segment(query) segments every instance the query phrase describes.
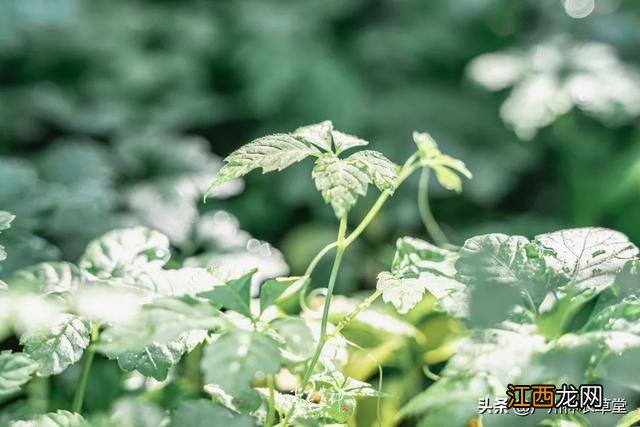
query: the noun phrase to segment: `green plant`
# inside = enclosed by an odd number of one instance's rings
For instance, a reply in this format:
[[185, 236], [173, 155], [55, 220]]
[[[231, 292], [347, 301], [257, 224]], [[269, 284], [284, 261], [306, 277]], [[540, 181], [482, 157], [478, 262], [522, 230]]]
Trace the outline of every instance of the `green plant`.
[[[302, 276], [270, 279], [261, 284], [258, 298], [252, 298], [252, 283], [257, 285], [256, 268], [229, 280], [219, 270], [196, 267], [164, 269], [170, 257], [169, 239], [161, 233], [141, 227], [114, 230], [91, 242], [77, 264], [65, 262], [42, 263], [16, 272], [7, 279], [7, 289], [1, 293], [3, 334], [7, 335], [12, 325], [24, 350], [2, 353], [0, 397], [12, 397], [32, 378], [48, 378], [62, 374], [70, 367], [81, 361], [72, 404], [62, 410], [33, 418], [36, 426], [48, 421], [78, 426], [86, 422], [118, 425], [118, 415], [86, 421], [80, 416], [93, 363], [97, 354], [116, 361], [122, 370], [164, 381], [187, 353], [181, 376], [173, 377], [173, 382], [186, 387], [170, 415], [170, 425], [211, 425], [224, 419], [228, 425], [321, 424], [346, 421], [354, 412], [357, 397], [381, 397], [380, 391], [340, 372], [340, 359], [347, 344], [340, 332], [384, 292], [377, 291], [334, 326], [329, 325], [331, 302], [343, 254], [370, 223], [397, 187], [416, 169], [431, 167], [444, 187], [460, 190], [460, 180], [452, 170], [470, 176], [463, 163], [441, 153], [427, 134], [413, 134], [418, 150], [400, 168], [377, 151], [365, 150], [340, 158], [346, 149], [367, 145], [366, 141], [335, 130], [329, 121], [299, 129], [290, 134], [277, 134], [255, 140], [227, 157], [211, 188], [262, 167], [265, 172], [282, 169], [308, 156], [316, 157], [313, 178], [325, 201], [331, 205], [339, 222], [337, 239], [319, 252]], [[306, 300], [307, 287], [318, 261], [335, 248], [335, 257], [319, 320], [310, 318]], [[359, 196], [364, 196], [370, 183], [382, 192], [365, 217], [348, 235], [347, 215]], [[292, 395], [281, 384], [286, 376], [295, 378]], [[302, 316], [286, 314], [298, 300], [303, 308]], [[147, 391], [135, 405], [150, 404], [154, 399]], [[187, 396], [201, 396], [203, 389], [212, 400], [188, 400]], [[35, 306], [41, 315], [33, 316]]]

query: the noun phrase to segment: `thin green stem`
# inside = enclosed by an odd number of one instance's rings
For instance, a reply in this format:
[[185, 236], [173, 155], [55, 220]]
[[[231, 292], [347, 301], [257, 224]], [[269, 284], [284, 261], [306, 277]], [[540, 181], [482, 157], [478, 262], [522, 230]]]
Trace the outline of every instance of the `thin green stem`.
[[418, 189], [418, 206], [421, 219], [425, 227], [437, 245], [443, 247], [451, 245], [435, 219], [431, 211], [428, 198], [428, 193], [430, 170], [428, 167], [424, 167], [421, 172]]
[[274, 378], [273, 374], [269, 374], [266, 378], [267, 383], [269, 390], [268, 410], [265, 422], [265, 427], [272, 427], [275, 420], [275, 391]]
[[[336, 243], [337, 247], [325, 298], [321, 323], [319, 339], [313, 356], [311, 359], [303, 377], [300, 390], [304, 391], [308, 384], [322, 352], [324, 345], [327, 340], [327, 329], [330, 306], [337, 277], [343, 255], [346, 248], [345, 239], [347, 223], [346, 216], [343, 216], [340, 221], [338, 235]], [[296, 408], [296, 403], [294, 402], [284, 419], [282, 425], [287, 426]]]
[[331, 338], [336, 336], [352, 321], [360, 314], [368, 308], [382, 293], [381, 291], [377, 290], [375, 292], [363, 301], [352, 311], [341, 320], [335, 328], [330, 337]]
[[72, 404], [72, 411], [76, 413], [81, 413], [82, 407], [83, 405], [85, 392], [90, 371], [94, 359], [96, 348], [95, 344], [99, 338], [99, 325], [95, 324], [92, 326], [91, 339], [90, 344], [85, 352], [81, 373]]
[[337, 246], [337, 242], [333, 242], [328, 244], [319, 251], [310, 263], [305, 272], [303, 279], [306, 279], [306, 283], [300, 293], [299, 298], [299, 302], [302, 309], [308, 309], [306, 302], [306, 297], [308, 289], [309, 283], [309, 278], [315, 269], [320, 260], [330, 251]]
[[[384, 190], [381, 194], [360, 223], [354, 230], [345, 240], [345, 247], [347, 247], [357, 239], [375, 217], [378, 213], [386, 201], [393, 193]], [[396, 188], [399, 187], [404, 180], [413, 173], [417, 167], [415, 160], [417, 156], [417, 152], [407, 160], [399, 172], [396, 184]]]
[[[309, 265], [304, 277], [309, 277], [322, 257], [335, 247], [337, 248], [330, 277], [322, 314], [320, 335], [318, 344], [303, 377], [300, 389], [304, 393], [320, 357], [323, 348], [329, 337], [326, 332], [327, 328], [330, 306], [334, 288], [343, 254], [347, 247], [357, 239], [376, 216], [388, 198], [392, 195], [392, 191], [384, 191], [378, 198], [360, 223], [348, 237], [346, 237], [346, 217], [341, 218], [337, 241], [324, 247], [314, 258]], [[416, 161], [418, 157], [417, 151], [406, 161], [399, 171], [396, 183], [396, 189], [409, 176], [414, 172], [419, 165]], [[288, 425], [297, 405], [295, 401], [280, 424], [284, 427]], [[306, 284], [301, 293], [301, 306], [305, 308]], [[369, 304], [377, 298], [376, 291]], [[352, 318], [342, 326], [342, 328], [352, 320]], [[360, 313], [355, 313], [354, 317]]]

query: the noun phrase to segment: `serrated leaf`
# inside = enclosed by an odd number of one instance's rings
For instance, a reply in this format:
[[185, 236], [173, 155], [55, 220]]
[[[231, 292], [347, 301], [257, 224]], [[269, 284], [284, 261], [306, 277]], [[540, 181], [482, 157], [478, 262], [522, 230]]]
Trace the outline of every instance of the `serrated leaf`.
[[77, 291], [86, 282], [85, 277], [79, 268], [72, 264], [67, 262], [50, 262], [46, 263], [41, 263], [18, 271], [12, 275], [9, 281], [13, 289], [27, 289], [43, 294], [68, 292], [73, 293]]
[[496, 233], [473, 237], [465, 242], [456, 264], [458, 280], [472, 286], [470, 293], [470, 317], [474, 325], [481, 327], [491, 326], [507, 318], [517, 304], [524, 304], [528, 309], [537, 310], [537, 306], [531, 308], [531, 303], [539, 303], [547, 292], [549, 285], [544, 261], [538, 248], [522, 236], [512, 236]]
[[138, 352], [125, 353], [118, 356], [118, 365], [125, 371], [130, 372], [135, 370], [145, 376], [154, 378], [159, 381], [163, 381], [167, 376], [170, 368], [176, 365], [180, 360], [185, 351], [185, 343], [183, 337], [176, 340], [165, 344], [151, 344], [147, 346], [142, 350]]
[[492, 283], [519, 286], [525, 289], [531, 289], [533, 282], [544, 280], [542, 276], [545, 271], [545, 263], [538, 249], [529, 242], [524, 236], [510, 236], [498, 233], [473, 237], [467, 240], [461, 249], [455, 265], [458, 273], [458, 278], [465, 283]]
[[260, 288], [260, 308], [262, 312], [275, 303], [291, 287], [298, 281], [302, 279], [298, 277], [291, 277], [287, 278], [281, 278], [269, 279], [262, 284]]
[[331, 121], [328, 120], [315, 124], [304, 126], [297, 129], [293, 132], [293, 135], [298, 136], [309, 143], [319, 147], [326, 151], [331, 152], [332, 150], [332, 146], [333, 136], [332, 138], [333, 125]]
[[368, 141], [362, 139], [339, 131], [334, 130], [331, 133], [332, 136], [336, 154], [339, 154], [348, 149], [359, 146], [365, 146], [369, 144]]
[[21, 386], [27, 383], [38, 368], [38, 363], [33, 360], [24, 354], [6, 351], [0, 353], [0, 399], [15, 393], [19, 390]]
[[384, 302], [393, 304], [399, 313], [405, 314], [419, 303], [422, 299], [424, 295], [425, 289], [417, 279], [409, 278], [402, 278], [394, 275], [388, 272], [382, 272], [378, 275], [378, 279], [376, 287], [378, 291], [382, 292], [382, 297]]
[[371, 150], [364, 150], [355, 153], [346, 159], [368, 175], [372, 183], [381, 191], [388, 191], [392, 193], [396, 190], [398, 166], [389, 160], [379, 152]]
[[45, 377], [61, 373], [67, 368], [80, 360], [90, 341], [90, 329], [89, 324], [76, 316], [68, 314], [60, 314], [51, 327], [28, 331], [19, 339], [24, 348], [24, 353], [40, 364], [36, 374]]
[[622, 269], [625, 263], [638, 256], [638, 248], [628, 240], [627, 236], [619, 232], [603, 228], [577, 228], [540, 235], [536, 237], [536, 242], [545, 249], [544, 258], [548, 267], [567, 277], [567, 282], [565, 286], [575, 287], [578, 291], [591, 290], [597, 293], [610, 286], [613, 282], [617, 273]]
[[134, 317], [123, 322], [114, 324], [103, 331], [98, 349], [110, 357], [116, 357], [125, 353], [142, 351], [146, 346], [153, 344], [161, 345], [169, 343], [177, 339], [185, 333], [196, 330], [210, 330], [219, 328], [223, 323], [218, 310], [207, 303], [193, 297], [186, 296], [173, 298], [160, 298], [142, 307], [139, 313]]
[[450, 277], [452, 277], [456, 274], [455, 263], [458, 258], [458, 253], [453, 251], [441, 248], [422, 240], [410, 237], [402, 237], [396, 243], [396, 253], [392, 265], [392, 273], [401, 275], [404, 277], [418, 277], [421, 273], [426, 271]]
[[282, 170], [294, 163], [298, 162], [311, 155], [317, 154], [318, 150], [290, 134], [274, 134], [257, 139], [243, 146], [224, 159], [225, 163], [216, 176], [207, 192], [226, 182], [243, 176], [257, 168], [262, 168], [263, 173]]
[[260, 400], [256, 398], [256, 393], [250, 386], [251, 381], [258, 375], [264, 375], [277, 372], [280, 367], [280, 356], [278, 347], [274, 340], [265, 335], [249, 331], [236, 330], [223, 335], [214, 342], [205, 347], [201, 364], [205, 383], [211, 383], [219, 385], [225, 392], [234, 397], [234, 402], [238, 407], [253, 410], [259, 405]]
[[120, 229], [111, 231], [89, 243], [84, 254], [81, 258], [79, 264], [80, 268], [103, 279], [115, 277], [122, 278], [129, 278], [142, 271], [161, 268], [168, 260], [170, 256], [169, 245], [169, 240], [165, 235], [143, 227], [136, 227], [132, 228]]
[[250, 306], [251, 296], [251, 286], [252, 278], [257, 269], [253, 269], [237, 279], [228, 280], [224, 285], [217, 287], [210, 291], [199, 294], [200, 297], [206, 298], [210, 301], [217, 307], [231, 309], [247, 317], [252, 317]]
[[332, 155], [324, 155], [317, 160], [313, 169], [312, 174], [317, 189], [321, 192], [325, 202], [331, 204], [335, 214], [339, 218], [344, 217], [357, 201], [357, 197], [365, 195], [370, 180], [368, 176], [352, 163]]
[[11, 427], [88, 427], [89, 425], [87, 421], [79, 414], [62, 410], [37, 416], [30, 421], [19, 421], [11, 423]]
[[171, 427], [211, 427], [215, 426], [236, 427], [254, 427], [256, 424], [256, 420], [247, 415], [235, 413], [224, 407], [205, 399], [184, 401], [171, 413]]

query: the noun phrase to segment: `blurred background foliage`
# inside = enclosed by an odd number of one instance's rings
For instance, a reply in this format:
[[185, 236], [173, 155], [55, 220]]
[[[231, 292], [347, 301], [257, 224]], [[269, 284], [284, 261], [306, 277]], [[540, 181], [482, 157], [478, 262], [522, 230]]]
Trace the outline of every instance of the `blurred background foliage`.
[[[334, 216], [310, 183], [308, 164], [263, 177], [257, 174], [223, 188], [205, 205], [199, 196], [220, 165], [220, 158], [253, 138], [330, 118], [340, 130], [363, 137], [397, 163], [413, 151], [412, 130], [430, 131], [444, 151], [464, 160], [475, 175], [459, 197], [434, 186], [432, 205], [437, 218], [455, 244], [471, 235], [491, 231], [528, 235], [572, 226], [599, 225], [615, 228], [640, 242], [640, 77], [640, 2], [617, 0], [397, 0], [309, 1], [277, 0], [163, 1], [1, 0], [0, 5], [0, 207], [17, 215], [12, 228], [2, 235], [9, 257], [1, 266], [0, 277], [39, 260], [75, 259], [90, 239], [118, 225], [145, 224], [170, 235], [179, 259], [202, 253], [233, 253], [241, 246], [258, 255], [279, 256], [256, 237], [280, 248], [292, 273], [300, 273], [319, 248], [334, 238]], [[345, 294], [374, 287], [375, 275], [390, 262], [396, 237], [407, 235], [426, 237], [416, 207], [417, 180], [415, 176], [401, 188], [346, 258], [338, 289]], [[431, 364], [447, 359], [439, 338], [395, 361], [402, 366], [415, 368], [431, 356]], [[458, 330], [450, 320], [431, 312], [428, 308], [413, 315], [418, 326], [427, 314], [431, 337]], [[351, 212], [355, 224], [368, 208], [369, 198]], [[393, 384], [389, 385], [410, 394], [405, 383]], [[361, 359], [355, 368], [373, 371]], [[191, 262], [207, 264], [202, 256]]]

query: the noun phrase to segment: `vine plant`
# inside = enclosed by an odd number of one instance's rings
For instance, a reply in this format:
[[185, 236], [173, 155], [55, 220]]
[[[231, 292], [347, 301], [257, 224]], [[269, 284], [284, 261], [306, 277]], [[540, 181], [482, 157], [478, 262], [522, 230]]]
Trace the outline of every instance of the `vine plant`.
[[[417, 149], [400, 167], [373, 150], [345, 151], [367, 145], [364, 140], [335, 130], [328, 121], [257, 139], [229, 155], [211, 188], [260, 168], [265, 172], [278, 171], [309, 157], [316, 159], [311, 177], [326, 202], [331, 205], [338, 222], [336, 239], [317, 253], [302, 276], [273, 278], [260, 283], [254, 269], [235, 277], [224, 277], [220, 270], [186, 267], [169, 269], [170, 243], [165, 235], [142, 227], [114, 230], [91, 242], [77, 264], [65, 262], [42, 263], [20, 271], [0, 283], [0, 339], [14, 332], [20, 338], [21, 352], [0, 352], [0, 404], [25, 392], [36, 397], [46, 393], [47, 377], [68, 374], [68, 368], [80, 362], [75, 377], [75, 395], [68, 406], [29, 408], [20, 407], [9, 413], [0, 412], [0, 422], [15, 426], [186, 426], [271, 427], [344, 425], [354, 412], [358, 397], [382, 397], [380, 388], [346, 375], [341, 369], [348, 342], [340, 333], [380, 297], [403, 315], [414, 308], [427, 292], [436, 298], [436, 308], [461, 321], [468, 332], [442, 370], [424, 369], [433, 383], [404, 407], [397, 419], [418, 418], [420, 426], [515, 425], [513, 416], [478, 413], [478, 398], [503, 396], [508, 384], [604, 384], [609, 394], [634, 404], [640, 384], [636, 363], [640, 354], [640, 298], [638, 249], [622, 233], [602, 228], [580, 228], [544, 234], [533, 239], [496, 233], [469, 238], [461, 248], [449, 244], [433, 219], [425, 195], [419, 199], [420, 214], [438, 246], [412, 237], [400, 238], [390, 270], [379, 274], [376, 290], [337, 322], [329, 323], [334, 290], [345, 251], [361, 235], [393, 193], [412, 173], [422, 168], [420, 190], [426, 192], [430, 171], [446, 189], [461, 191], [461, 176], [472, 177], [463, 162], [441, 153], [428, 133], [413, 133]], [[121, 369], [157, 383], [129, 384], [129, 392], [139, 399], [122, 401], [111, 415], [83, 411], [87, 386], [97, 353], [115, 361]], [[615, 414], [535, 414], [517, 419], [518, 425], [573, 426], [630, 426], [639, 419], [637, 410], [618, 421]], [[307, 307], [307, 289], [318, 262], [334, 250], [334, 261], [325, 291], [321, 315]], [[349, 231], [348, 214], [371, 183], [382, 192], [362, 220]], [[151, 404], [157, 400], [154, 388], [170, 383], [180, 390], [178, 401], [164, 404], [169, 413]], [[0, 231], [8, 227], [14, 216], [0, 211]], [[299, 300], [303, 313], [291, 316], [290, 305]], [[6, 255], [0, 246], [0, 260]]]
[[[432, 168], [443, 186], [459, 191], [462, 183], [456, 172], [471, 177], [463, 163], [441, 153], [428, 134], [414, 133], [417, 151], [400, 167], [375, 150], [361, 150], [345, 157], [344, 151], [369, 144], [364, 140], [335, 130], [331, 122], [327, 121], [284, 134], [276, 134], [254, 140], [228, 156], [210, 189], [262, 167], [263, 172], [279, 171], [308, 157], [316, 158], [312, 178], [325, 201], [332, 207], [338, 221], [337, 240], [323, 248], [311, 262], [303, 276], [270, 279], [260, 285], [259, 298], [251, 298], [255, 269], [231, 280], [221, 277], [218, 270], [187, 267], [165, 270], [170, 254], [169, 242], [165, 235], [142, 227], [114, 230], [90, 243], [78, 264], [59, 262], [39, 264], [18, 272], [8, 279], [1, 294], [3, 337], [12, 325], [23, 347], [22, 353], [5, 352], [0, 355], [0, 399], [14, 396], [33, 376], [45, 378], [62, 373], [77, 362], [82, 362], [71, 407], [13, 423], [17, 425], [80, 425], [97, 422], [81, 417], [84, 395], [96, 352], [116, 361], [121, 369], [164, 381], [184, 354], [189, 354], [185, 366], [200, 357], [201, 382], [210, 400], [186, 400], [178, 405], [163, 422], [176, 426], [212, 425], [247, 426], [258, 424], [267, 426], [316, 425], [346, 421], [353, 414], [358, 396], [380, 396], [380, 392], [368, 384], [341, 374], [338, 354], [344, 353], [346, 342], [339, 332], [382, 294], [386, 301], [402, 298], [383, 286], [335, 326], [329, 324], [329, 312], [342, 258], [347, 248], [360, 236], [398, 186], [418, 168]], [[303, 316], [287, 316], [279, 307], [298, 298], [304, 310], [308, 284], [319, 260], [334, 249], [335, 255], [319, 321]], [[370, 183], [382, 192], [361, 222], [348, 233], [348, 212], [365, 193]], [[280, 386], [287, 372], [294, 380], [293, 393], [284, 393], [287, 387]], [[122, 425], [121, 418], [99, 419], [100, 425]], [[11, 217], [6, 213], [1, 224], [8, 227]], [[42, 312], [39, 316], [23, 316], [35, 310]]]

